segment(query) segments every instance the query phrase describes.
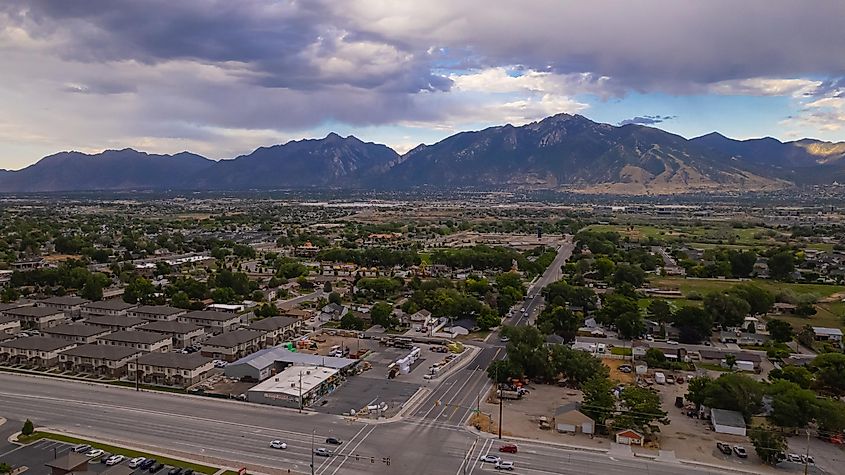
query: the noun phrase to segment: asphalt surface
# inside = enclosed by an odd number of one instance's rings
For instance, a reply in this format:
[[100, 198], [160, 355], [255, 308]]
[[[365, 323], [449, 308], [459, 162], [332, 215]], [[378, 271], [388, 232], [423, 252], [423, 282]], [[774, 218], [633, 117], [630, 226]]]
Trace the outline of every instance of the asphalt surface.
[[544, 305], [544, 299], [541, 293], [543, 288], [552, 283], [559, 281], [562, 277], [562, 273], [561, 268], [571, 256], [574, 249], [574, 245], [571, 235], [567, 235], [558, 249], [558, 253], [553, 262], [528, 290], [529, 299], [522, 306], [527, 312], [517, 311], [510, 320], [508, 324], [517, 325], [526, 325], [534, 321]]

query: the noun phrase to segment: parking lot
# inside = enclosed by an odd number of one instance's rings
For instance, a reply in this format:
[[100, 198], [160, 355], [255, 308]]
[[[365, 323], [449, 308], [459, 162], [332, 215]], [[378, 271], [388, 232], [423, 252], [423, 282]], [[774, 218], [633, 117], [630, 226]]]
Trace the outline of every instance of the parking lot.
[[[66, 454], [73, 449], [76, 445], [46, 439], [42, 439], [27, 445], [14, 448], [0, 455], [0, 463], [6, 463], [14, 468], [23, 466], [28, 467], [28, 472], [45, 473], [49, 471], [45, 464]], [[101, 462], [99, 457], [95, 457], [88, 463], [88, 472], [101, 473], [112, 468]], [[160, 475], [167, 475], [172, 466], [167, 465], [156, 473]], [[134, 471], [133, 475], [149, 474], [151, 472], [139, 468]], [[129, 458], [117, 465], [128, 467]]]

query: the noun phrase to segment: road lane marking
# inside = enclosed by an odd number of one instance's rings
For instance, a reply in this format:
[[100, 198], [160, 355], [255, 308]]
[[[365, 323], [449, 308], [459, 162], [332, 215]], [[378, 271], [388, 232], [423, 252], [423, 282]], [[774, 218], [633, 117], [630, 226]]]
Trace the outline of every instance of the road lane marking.
[[331, 475], [335, 475], [340, 468], [344, 465], [349, 458], [351, 453], [352, 455], [358, 448], [375, 430], [378, 427], [373, 425], [371, 430], [359, 440], [355, 447], [350, 450], [347, 454], [345, 454], [343, 459], [334, 470]]
[[[317, 470], [317, 472], [320, 472], [326, 464], [331, 465], [334, 459], [334, 454], [331, 456], [326, 458]], [[369, 426], [366, 425], [360, 429], [347, 443], [350, 444], [354, 443], [355, 439]], [[343, 451], [343, 448], [340, 448], [339, 451]]]

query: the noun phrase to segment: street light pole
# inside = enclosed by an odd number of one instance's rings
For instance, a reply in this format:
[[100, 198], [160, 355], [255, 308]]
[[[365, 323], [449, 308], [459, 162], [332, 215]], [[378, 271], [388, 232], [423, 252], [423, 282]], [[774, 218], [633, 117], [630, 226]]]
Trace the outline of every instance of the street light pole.
[[313, 470], [315, 469], [314, 462], [314, 438], [316, 429], [315, 427], [312, 431], [311, 444], [311, 461], [310, 465], [311, 471], [311, 475], [314, 475], [315, 471]]
[[303, 407], [302, 390], [302, 371], [299, 371], [299, 412], [301, 415]]

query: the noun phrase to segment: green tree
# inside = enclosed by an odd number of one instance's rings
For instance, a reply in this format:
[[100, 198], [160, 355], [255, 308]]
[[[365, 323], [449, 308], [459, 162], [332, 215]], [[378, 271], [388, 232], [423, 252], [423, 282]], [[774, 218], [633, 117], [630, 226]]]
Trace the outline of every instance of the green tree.
[[511, 363], [508, 358], [500, 360], [496, 360], [490, 363], [487, 372], [489, 378], [496, 383], [505, 383], [511, 378], [518, 378], [522, 376], [521, 371]]
[[232, 288], [228, 287], [217, 287], [212, 291], [211, 296], [215, 303], [224, 304], [235, 304], [238, 300], [238, 295]]
[[817, 386], [822, 389], [838, 396], [845, 394], [845, 354], [839, 353], [825, 353], [819, 355], [810, 363], [810, 367], [815, 373], [815, 378]]
[[721, 324], [726, 327], [736, 327], [741, 325], [745, 317], [749, 314], [751, 309], [749, 304], [745, 300], [734, 295], [718, 292], [712, 292], [704, 296], [704, 308], [711, 316], [713, 322]]
[[34, 426], [31, 420], [27, 419], [23, 425], [23, 426], [21, 430], [21, 434], [25, 436], [29, 436], [33, 434], [34, 432]]
[[399, 322], [392, 314], [393, 310], [393, 306], [385, 302], [378, 302], [370, 309], [370, 314], [371, 320], [374, 325], [379, 325], [387, 329], [395, 328]]
[[607, 421], [612, 415], [615, 409], [616, 401], [611, 391], [615, 388], [615, 383], [606, 377], [594, 377], [585, 382], [581, 387], [583, 394], [583, 401], [580, 410], [595, 421], [597, 428], [603, 429]]
[[602, 307], [597, 314], [597, 318], [601, 323], [608, 324], [614, 324], [619, 316], [628, 312], [639, 312], [639, 307], [636, 300], [614, 292], [615, 293], [605, 294]]
[[711, 314], [701, 308], [692, 306], [686, 306], [681, 308], [675, 313], [673, 322], [675, 327], [679, 330], [679, 340], [684, 343], [699, 343], [710, 336], [712, 330], [713, 322]]
[[748, 277], [753, 271], [757, 258], [757, 254], [752, 250], [741, 251], [731, 250], [728, 253], [728, 258], [730, 263], [733, 276], [738, 277]]
[[490, 330], [490, 329], [500, 325], [501, 321], [501, 318], [497, 312], [488, 306], [486, 304], [482, 309], [481, 313], [476, 320], [476, 324], [484, 331]]
[[803, 327], [798, 333], [796, 338], [799, 343], [804, 346], [808, 348], [812, 349], [813, 345], [815, 341], [815, 333], [812, 326], [808, 324]]
[[4, 463], [0, 463], [0, 474], [6, 474], [10, 473], [13, 469], [13, 467], [8, 464], [3, 462]]
[[769, 274], [773, 279], [782, 280], [790, 280], [790, 275], [795, 269], [795, 261], [793, 253], [788, 250], [784, 250], [775, 254], [768, 259]]
[[770, 338], [777, 342], [787, 342], [793, 340], [793, 330], [791, 324], [783, 320], [775, 319], [771, 319], [766, 323], [766, 328], [770, 335]]
[[618, 316], [616, 320], [616, 325], [619, 336], [623, 339], [633, 339], [641, 336], [645, 330], [645, 322], [639, 311], [634, 312], [626, 312]]
[[356, 330], [360, 331], [365, 329], [365, 325], [364, 321], [360, 318], [354, 315], [350, 312], [349, 312], [343, 316], [340, 321], [340, 328], [350, 330]]
[[656, 368], [662, 368], [666, 367], [668, 361], [662, 349], [656, 348], [649, 348], [646, 352], [643, 358], [646, 363], [649, 367]]
[[654, 389], [631, 386], [626, 386], [621, 393], [621, 409], [619, 414], [614, 417], [613, 426], [617, 429], [634, 429], [646, 434], [651, 434], [660, 431], [658, 424], [667, 425], [669, 422], [668, 415], [661, 407], [660, 397]]
[[702, 404], [704, 404], [707, 397], [707, 392], [709, 387], [713, 380], [705, 376], [700, 376], [689, 379], [688, 384], [686, 398], [687, 400], [696, 404], [696, 408], [700, 408]]
[[553, 307], [547, 307], [542, 311], [537, 320], [537, 326], [544, 334], [555, 334], [561, 336], [565, 341], [569, 342], [574, 340], [582, 319], [566, 308], [558, 305]]
[[604, 281], [608, 281], [610, 277], [614, 275], [615, 271], [616, 265], [612, 260], [606, 257], [600, 257], [595, 260], [594, 265], [600, 279]]
[[797, 305], [795, 311], [794, 309], [794, 314], [801, 317], [808, 318], [816, 314], [817, 312], [815, 306], [811, 303], [806, 302], [802, 302]]
[[704, 405], [711, 408], [733, 410], [742, 413], [747, 421], [751, 416], [759, 412], [762, 406], [763, 388], [760, 383], [743, 374], [735, 373], [725, 373], [706, 386], [704, 393]]
[[327, 282], [329, 281], [325, 282], [323, 288], [323, 292], [329, 293], [332, 292], [333, 287], [332, 286], [331, 282]]
[[[546, 373], [548, 380], [562, 375], [571, 386], [579, 387], [588, 380], [598, 377], [605, 378], [609, 376], [609, 369], [600, 360], [585, 352], [573, 349], [564, 345], [550, 345], [548, 351], [547, 361], [541, 371]], [[539, 348], [537, 352], [542, 359], [544, 353], [543, 348]]]
[[749, 304], [751, 314], [756, 315], [762, 315], [768, 313], [774, 304], [775, 298], [772, 293], [756, 285], [750, 284], [740, 284], [730, 289], [729, 293], [743, 299]]
[[102, 281], [93, 275], [92, 275], [87, 278], [85, 283], [80, 292], [80, 297], [93, 301], [98, 301], [103, 299], [103, 288]]
[[652, 319], [662, 325], [671, 321], [673, 316], [672, 308], [666, 300], [657, 299], [650, 302], [647, 308], [647, 313], [650, 319]]
[[786, 438], [783, 433], [775, 431], [765, 427], [758, 427], [752, 429], [749, 433], [749, 437], [755, 449], [755, 451], [763, 462], [769, 465], [776, 465], [780, 460], [780, 454], [785, 452], [787, 448]]
[[816, 402], [816, 421], [818, 425], [818, 429], [820, 433], [835, 434], [845, 431], [845, 404], [841, 401], [833, 399], [818, 399]]
[[613, 283], [617, 285], [625, 283], [629, 284], [635, 288], [641, 287], [645, 281], [646, 277], [645, 271], [638, 265], [634, 265], [626, 263], [617, 264], [613, 277]]
[[814, 382], [814, 376], [809, 370], [800, 366], [788, 365], [780, 369], [773, 369], [769, 374], [769, 379], [773, 380], [778, 379], [789, 381], [796, 384], [803, 389], [810, 389]]
[[342, 301], [340, 294], [336, 292], [330, 292], [328, 296], [328, 302], [340, 305]]
[[171, 306], [178, 308], [186, 309], [190, 307], [190, 300], [186, 292], [182, 291], [177, 291], [171, 299]]
[[129, 282], [124, 291], [123, 300], [128, 303], [139, 303], [145, 305], [150, 304], [154, 302], [156, 289], [148, 279], [141, 277], [136, 277]]
[[725, 364], [731, 372], [733, 370], [736, 365], [736, 361], [737, 361], [736, 355], [735, 355], [731, 353], [727, 353], [729, 354], [726, 354], [724, 360], [725, 360]]
[[812, 391], [800, 388], [797, 384], [783, 380], [774, 382], [766, 391], [771, 397], [771, 405], [772, 411], [769, 418], [772, 422], [781, 427], [794, 428], [804, 428], [814, 418], [816, 411], [816, 396]]
[[273, 303], [266, 303], [257, 308], [254, 313], [258, 317], [262, 318], [266, 318], [280, 315], [281, 313], [277, 306]]

